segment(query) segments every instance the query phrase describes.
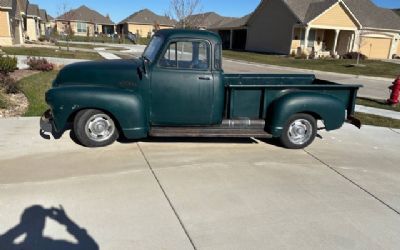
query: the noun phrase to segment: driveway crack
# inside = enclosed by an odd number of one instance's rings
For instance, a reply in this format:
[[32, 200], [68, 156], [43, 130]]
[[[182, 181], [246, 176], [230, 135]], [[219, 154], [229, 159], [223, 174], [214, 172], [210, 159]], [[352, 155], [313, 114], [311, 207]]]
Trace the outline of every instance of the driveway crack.
[[305, 152], [313, 158], [321, 163], [340, 176], [358, 188], [365, 193], [373, 198], [380, 203], [388, 208], [394, 212], [398, 215], [400, 215], [400, 211], [397, 210], [393, 207], [378, 197], [374, 194], [369, 191], [365, 188], [348, 177], [333, 167], [323, 161], [316, 156], [304, 149]]
[[189, 234], [183, 222], [175, 208], [159, 179], [151, 165], [142, 148], [138, 142], [137, 145], [149, 168], [151, 172], [162, 192], [164, 196], [168, 202], [170, 207], [174, 213], [180, 224], [184, 232], [191, 244], [194, 250], [197, 250], [193, 240]]

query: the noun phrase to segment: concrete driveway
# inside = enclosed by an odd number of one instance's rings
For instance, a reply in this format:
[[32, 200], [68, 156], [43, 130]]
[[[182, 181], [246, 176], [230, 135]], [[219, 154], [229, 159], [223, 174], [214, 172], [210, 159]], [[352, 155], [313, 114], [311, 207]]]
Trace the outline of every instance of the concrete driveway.
[[[0, 250], [22, 242], [55, 243], [65, 246], [78, 245], [84, 249], [96, 249], [96, 244], [102, 249], [385, 249], [397, 249], [400, 244], [400, 170], [399, 165], [400, 131], [365, 126], [361, 131], [347, 125], [341, 130], [330, 133], [322, 132], [323, 140], [318, 139], [308, 150], [291, 151], [273, 145], [270, 141], [266, 142], [248, 139], [238, 140], [149, 140], [137, 143], [117, 143], [108, 148], [96, 149], [82, 148], [71, 141], [67, 133], [58, 141], [44, 141], [38, 134], [38, 118], [0, 119], [0, 128], [3, 132], [0, 138], [0, 237]], [[68, 219], [58, 210], [44, 210], [62, 205]]]

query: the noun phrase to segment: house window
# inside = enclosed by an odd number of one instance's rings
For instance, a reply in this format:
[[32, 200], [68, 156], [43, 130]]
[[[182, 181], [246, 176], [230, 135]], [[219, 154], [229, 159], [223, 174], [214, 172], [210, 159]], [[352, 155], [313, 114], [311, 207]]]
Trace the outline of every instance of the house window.
[[87, 24], [85, 23], [77, 23], [77, 32], [80, 33], [86, 33], [87, 31]]

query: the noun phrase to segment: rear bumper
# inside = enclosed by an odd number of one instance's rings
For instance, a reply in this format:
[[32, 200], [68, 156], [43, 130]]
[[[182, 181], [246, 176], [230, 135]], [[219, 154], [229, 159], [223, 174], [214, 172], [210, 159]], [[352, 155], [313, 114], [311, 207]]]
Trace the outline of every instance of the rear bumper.
[[347, 122], [355, 126], [360, 129], [361, 129], [362, 125], [361, 121], [358, 119], [352, 116], [348, 116], [347, 118]]

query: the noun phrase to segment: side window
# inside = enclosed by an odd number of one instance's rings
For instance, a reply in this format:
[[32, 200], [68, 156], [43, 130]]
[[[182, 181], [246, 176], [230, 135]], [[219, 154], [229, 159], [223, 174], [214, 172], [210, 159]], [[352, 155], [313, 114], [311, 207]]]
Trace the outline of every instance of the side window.
[[222, 53], [221, 44], [216, 44], [215, 47], [215, 54], [214, 56], [215, 60], [214, 64], [215, 64], [214, 66], [216, 70], [221, 70], [222, 68]]
[[183, 69], [206, 70], [209, 68], [210, 62], [210, 46], [207, 42], [203, 41], [183, 41], [181, 42], [172, 42], [169, 46], [164, 55], [160, 60], [159, 65], [163, 67], [172, 68]]

